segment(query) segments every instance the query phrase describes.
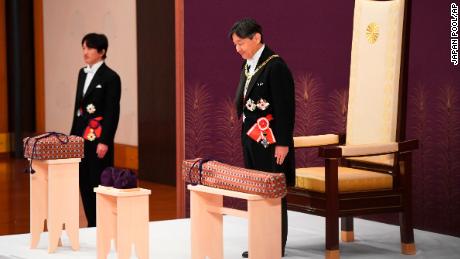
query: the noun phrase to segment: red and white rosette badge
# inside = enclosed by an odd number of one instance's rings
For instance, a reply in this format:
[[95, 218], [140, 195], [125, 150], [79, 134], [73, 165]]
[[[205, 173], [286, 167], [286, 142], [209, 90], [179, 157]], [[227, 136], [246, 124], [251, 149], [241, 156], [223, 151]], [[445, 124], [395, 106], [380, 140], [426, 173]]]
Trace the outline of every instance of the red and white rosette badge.
[[269, 121], [273, 119], [272, 115], [270, 114], [265, 117], [260, 117], [254, 125], [248, 130], [247, 134], [249, 137], [257, 142], [259, 142], [266, 148], [271, 144], [277, 143], [276, 142], [276, 140], [272, 130], [269, 126]]
[[94, 141], [95, 139], [100, 137], [102, 132], [102, 127], [100, 121], [104, 118], [102, 117], [98, 117], [91, 119], [88, 124], [83, 135], [83, 138], [89, 141]]

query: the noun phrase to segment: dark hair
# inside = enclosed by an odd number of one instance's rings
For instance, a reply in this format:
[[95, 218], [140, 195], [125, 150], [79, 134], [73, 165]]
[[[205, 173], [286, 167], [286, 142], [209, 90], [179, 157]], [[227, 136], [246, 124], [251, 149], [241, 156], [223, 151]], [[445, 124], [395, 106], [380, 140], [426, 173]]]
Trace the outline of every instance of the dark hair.
[[108, 41], [107, 37], [103, 34], [91, 33], [87, 33], [83, 38], [81, 42], [82, 46], [85, 42], [88, 48], [92, 48], [96, 49], [100, 53], [104, 50], [105, 50], [104, 54], [102, 58], [105, 60], [108, 47]]
[[232, 35], [234, 34], [240, 38], [244, 38], [243, 39], [247, 38], [252, 39], [253, 37], [256, 33], [260, 33], [261, 37], [261, 43], [263, 43], [263, 39], [262, 28], [254, 19], [250, 18], [245, 18], [236, 22], [232, 27], [228, 34], [228, 38], [232, 39]]

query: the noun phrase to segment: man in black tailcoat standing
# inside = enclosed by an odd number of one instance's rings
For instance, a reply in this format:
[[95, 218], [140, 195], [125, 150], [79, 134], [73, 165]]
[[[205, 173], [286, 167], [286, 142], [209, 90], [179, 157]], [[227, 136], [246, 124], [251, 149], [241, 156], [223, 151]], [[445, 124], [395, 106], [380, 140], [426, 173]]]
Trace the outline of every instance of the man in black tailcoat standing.
[[[229, 36], [233, 42], [237, 52], [244, 60], [235, 102], [238, 115], [243, 117], [242, 134], [241, 134], [245, 167], [268, 172], [281, 172], [285, 174], [288, 185], [294, 185], [295, 175], [293, 140], [293, 135], [295, 112], [294, 82], [290, 70], [283, 60], [264, 44], [263, 39], [262, 28], [255, 20], [247, 18], [236, 22], [229, 32]], [[287, 238], [287, 209], [286, 198], [282, 198], [282, 255], [283, 257]], [[243, 252], [243, 258], [248, 258], [248, 252]]]
[[100, 184], [100, 176], [102, 172], [106, 167], [113, 166], [114, 162], [114, 138], [118, 125], [120, 109], [121, 83], [119, 75], [105, 64], [108, 45], [107, 37], [103, 34], [89, 33], [83, 37], [81, 42], [82, 46], [84, 60], [87, 65], [79, 70], [77, 88], [71, 135], [81, 136], [85, 139], [84, 150], [84, 157], [80, 163], [79, 180], [80, 190], [85, 212], [88, 222], [88, 227], [92, 227], [96, 226], [96, 195], [92, 189]]

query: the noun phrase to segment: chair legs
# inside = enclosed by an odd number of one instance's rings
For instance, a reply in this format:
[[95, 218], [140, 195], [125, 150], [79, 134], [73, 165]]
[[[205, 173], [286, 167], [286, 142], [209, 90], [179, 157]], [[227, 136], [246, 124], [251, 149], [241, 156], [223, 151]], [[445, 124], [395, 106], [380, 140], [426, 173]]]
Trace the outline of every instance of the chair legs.
[[337, 217], [326, 216], [326, 245], [325, 258], [328, 259], [336, 259], [340, 258], [339, 241], [339, 228], [338, 224], [339, 218]]
[[[401, 247], [401, 253], [407, 255], [412, 255], [416, 254], [416, 247], [414, 242], [414, 238], [413, 227], [410, 215], [410, 211], [406, 211], [399, 214], [400, 218]], [[325, 259], [336, 259], [340, 258], [339, 242], [338, 237], [338, 218], [330, 217], [326, 216], [326, 244]], [[353, 217], [341, 217], [341, 240], [344, 242], [350, 242], [354, 241], [354, 230]]]
[[326, 213], [325, 217], [326, 229], [326, 254], [325, 252], [326, 259], [337, 259], [340, 257], [339, 246], [339, 215], [338, 211], [339, 207], [338, 198], [338, 159], [326, 159], [325, 163], [326, 185], [325, 183], [326, 197]]
[[340, 251], [338, 250], [326, 250], [325, 257], [325, 259], [339, 259], [340, 257]]
[[341, 240], [344, 242], [353, 242], [354, 240], [354, 230], [353, 217], [341, 217]]
[[[325, 259], [339, 259], [340, 257], [339, 243], [338, 230], [338, 218], [331, 215], [326, 217], [326, 244]], [[347, 242], [351, 242], [354, 240], [353, 223], [353, 217], [341, 217], [341, 237], [342, 241]]]
[[403, 212], [402, 211], [399, 215], [400, 226], [401, 244], [401, 253], [407, 255], [413, 255], [416, 253], [416, 249], [414, 241], [413, 225], [412, 224], [410, 207]]
[[403, 160], [405, 162], [400, 162], [401, 169], [404, 173], [403, 181], [404, 189], [402, 200], [402, 204], [403, 210], [399, 214], [400, 229], [401, 243], [401, 254], [412, 255], [416, 254], [416, 249], [414, 241], [414, 235], [412, 217], [412, 201], [411, 196], [412, 192], [411, 171], [411, 154], [407, 153]]

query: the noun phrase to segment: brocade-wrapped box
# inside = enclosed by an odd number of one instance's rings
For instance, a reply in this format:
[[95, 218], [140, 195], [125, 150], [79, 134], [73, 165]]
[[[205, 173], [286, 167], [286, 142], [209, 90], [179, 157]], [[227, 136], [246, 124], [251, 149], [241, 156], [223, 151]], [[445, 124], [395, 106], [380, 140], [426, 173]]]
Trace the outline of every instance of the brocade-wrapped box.
[[209, 161], [198, 158], [196, 159], [188, 160], [184, 160], [182, 166], [182, 175], [185, 181], [192, 184], [199, 184], [211, 187], [235, 191], [246, 193], [259, 195], [265, 198], [280, 198], [285, 196], [287, 192], [285, 176], [283, 173], [272, 173], [238, 167], [212, 160]]
[[84, 140], [82, 137], [71, 135], [69, 136], [62, 133], [49, 132], [44, 134], [33, 137], [28, 137], [23, 139], [24, 149], [24, 157], [26, 158], [38, 160], [52, 160], [57, 159], [80, 158], [84, 158]]

